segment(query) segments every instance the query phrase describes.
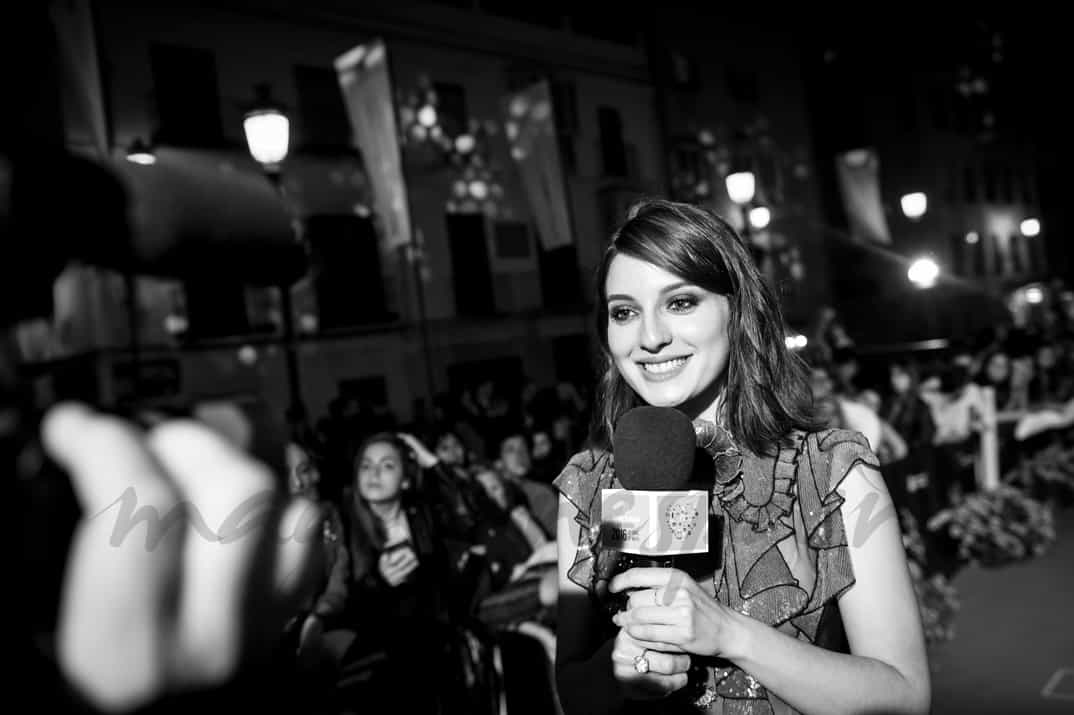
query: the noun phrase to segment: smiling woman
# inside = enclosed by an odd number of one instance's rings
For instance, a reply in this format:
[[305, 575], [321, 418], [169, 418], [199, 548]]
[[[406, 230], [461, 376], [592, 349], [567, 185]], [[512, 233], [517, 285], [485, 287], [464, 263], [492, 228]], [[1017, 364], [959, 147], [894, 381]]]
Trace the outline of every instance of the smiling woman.
[[[861, 518], [892, 507], [867, 441], [858, 433], [819, 427], [803, 364], [785, 345], [781, 310], [741, 240], [724, 220], [696, 206], [651, 200], [634, 207], [613, 236], [597, 274], [596, 325], [602, 348], [603, 372], [597, 389], [590, 449], [574, 456], [555, 482], [561, 492], [558, 524], [559, 576], [557, 674], [560, 697], [566, 713], [707, 711], [744, 713], [845, 712], [919, 713], [928, 711], [930, 687], [923, 635], [896, 521]], [[615, 574], [616, 552], [607, 543], [601, 517], [601, 490], [621, 488], [611, 451], [612, 434], [624, 413], [641, 405], [678, 409], [693, 420], [699, 446], [713, 461], [710, 514], [721, 527], [721, 553], [696, 569], [634, 568]], [[626, 607], [609, 618], [605, 592], [627, 595]]]

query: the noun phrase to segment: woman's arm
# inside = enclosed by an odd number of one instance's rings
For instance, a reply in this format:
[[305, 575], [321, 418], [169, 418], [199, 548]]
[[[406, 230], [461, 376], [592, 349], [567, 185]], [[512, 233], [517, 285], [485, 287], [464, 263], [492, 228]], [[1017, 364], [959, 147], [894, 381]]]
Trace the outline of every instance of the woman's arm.
[[802, 713], [928, 713], [930, 706], [930, 677], [919, 612], [907, 566], [898, 523], [891, 498], [879, 474], [859, 467], [851, 471], [838, 489], [845, 501], [841, 507], [855, 582], [838, 600], [852, 655], [837, 654], [800, 641], [750, 619], [745, 619], [738, 652], [730, 654], [737, 664]]
[[512, 521], [526, 539], [531, 549], [535, 551], [545, 544], [548, 540], [540, 526], [525, 505], [519, 505], [510, 511], [510, 517]]

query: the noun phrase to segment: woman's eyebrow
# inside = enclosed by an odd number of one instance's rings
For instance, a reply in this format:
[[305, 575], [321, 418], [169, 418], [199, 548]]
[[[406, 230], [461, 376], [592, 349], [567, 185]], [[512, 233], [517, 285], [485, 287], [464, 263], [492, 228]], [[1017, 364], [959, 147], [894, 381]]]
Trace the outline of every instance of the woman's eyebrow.
[[[664, 294], [684, 288], [690, 288], [697, 287], [693, 284], [685, 281], [680, 281], [668, 285], [660, 289], [660, 294]], [[620, 300], [625, 300], [630, 301], [635, 300], [632, 295], [624, 294], [613, 294], [608, 296], [607, 297], [607, 301]]]

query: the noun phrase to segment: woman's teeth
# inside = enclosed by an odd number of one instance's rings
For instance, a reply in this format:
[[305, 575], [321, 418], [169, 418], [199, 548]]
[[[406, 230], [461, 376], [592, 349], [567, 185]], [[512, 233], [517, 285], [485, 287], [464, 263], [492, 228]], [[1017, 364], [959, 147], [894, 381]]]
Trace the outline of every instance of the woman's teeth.
[[684, 365], [689, 357], [684, 357], [657, 363], [642, 363], [642, 368], [647, 372], [655, 374], [660, 374], [670, 372]]

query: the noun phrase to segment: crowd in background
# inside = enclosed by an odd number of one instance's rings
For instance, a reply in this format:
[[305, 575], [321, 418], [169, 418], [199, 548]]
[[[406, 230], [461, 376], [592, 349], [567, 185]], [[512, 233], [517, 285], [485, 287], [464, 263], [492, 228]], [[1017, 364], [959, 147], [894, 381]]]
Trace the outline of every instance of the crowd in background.
[[[506, 385], [489, 379], [452, 396], [442, 396], [412, 424], [399, 424], [391, 413], [351, 397], [337, 397], [324, 417], [294, 440], [289, 453], [292, 492], [308, 494], [325, 506], [321, 579], [290, 628], [298, 657], [309, 677], [322, 678], [332, 709], [397, 693], [425, 669], [414, 666], [415, 653], [440, 653], [431, 660], [445, 664], [413, 698], [416, 710], [435, 706], [450, 711], [495, 711], [505, 697], [509, 712], [552, 712], [556, 706], [551, 671], [555, 639], [556, 493], [551, 483], [572, 453], [584, 446], [589, 416], [588, 394], [574, 383]], [[810, 370], [816, 406], [831, 426], [862, 431], [878, 455], [903, 528], [928, 636], [933, 641], [951, 637], [957, 598], [947, 577], [984, 547], [1031, 555], [1047, 545], [1048, 514], [1026, 500], [1046, 497], [1036, 476], [1050, 473], [1074, 495], [1074, 459], [1067, 459], [1074, 406], [1074, 319], [1063, 309], [1036, 320], [1017, 319], [975, 342], [932, 351], [882, 355], [860, 350], [833, 311], [826, 312], [802, 357]], [[1000, 484], [991, 484], [983, 471], [989, 433], [994, 436]], [[1027, 468], [1054, 451], [1062, 465]], [[985, 518], [982, 534], [966, 521]], [[998, 521], [1012, 532], [995, 535]]]

